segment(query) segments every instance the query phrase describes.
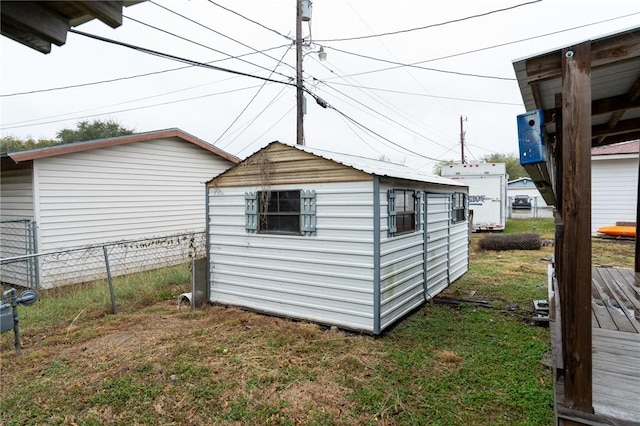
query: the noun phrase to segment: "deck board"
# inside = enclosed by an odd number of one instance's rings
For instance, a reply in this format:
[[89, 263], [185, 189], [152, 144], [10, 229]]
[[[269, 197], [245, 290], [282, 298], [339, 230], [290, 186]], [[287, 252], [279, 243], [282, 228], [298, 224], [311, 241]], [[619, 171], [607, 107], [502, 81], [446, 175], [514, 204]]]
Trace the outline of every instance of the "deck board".
[[[606, 268], [594, 268], [592, 272], [592, 346], [593, 366], [592, 373], [594, 414], [581, 413], [564, 407], [564, 386], [562, 377], [554, 377], [556, 404], [556, 414], [565, 419], [582, 419], [585, 424], [599, 424], [630, 425], [640, 425], [640, 275], [628, 269]], [[562, 344], [557, 333], [561, 318], [561, 313], [556, 311], [550, 322], [552, 347], [554, 354], [554, 371], [561, 371], [561, 355]], [[557, 297], [557, 291], [552, 291], [553, 298]]]

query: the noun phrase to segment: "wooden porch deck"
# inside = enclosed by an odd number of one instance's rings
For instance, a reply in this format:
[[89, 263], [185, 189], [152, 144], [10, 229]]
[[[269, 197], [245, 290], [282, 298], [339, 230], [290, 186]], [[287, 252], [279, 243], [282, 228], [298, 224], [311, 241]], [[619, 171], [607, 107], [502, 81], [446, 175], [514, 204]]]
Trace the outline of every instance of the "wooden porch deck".
[[[563, 377], [554, 373], [556, 415], [560, 426], [568, 421], [588, 425], [640, 425], [640, 275], [629, 269], [596, 267], [592, 271], [592, 340], [593, 368], [592, 372], [593, 388], [592, 394], [594, 414], [589, 414], [569, 409], [564, 404], [564, 394]], [[554, 372], [562, 371], [562, 361], [558, 304], [555, 299], [558, 294], [555, 290], [555, 283], [552, 279], [550, 291], [551, 313], [550, 327], [554, 365]]]

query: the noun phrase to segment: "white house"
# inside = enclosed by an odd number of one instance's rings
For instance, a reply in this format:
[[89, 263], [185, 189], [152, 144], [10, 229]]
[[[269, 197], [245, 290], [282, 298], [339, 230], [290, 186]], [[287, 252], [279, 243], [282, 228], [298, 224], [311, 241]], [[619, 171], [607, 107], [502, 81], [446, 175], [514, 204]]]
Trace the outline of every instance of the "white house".
[[462, 183], [387, 162], [274, 142], [207, 183], [208, 228], [209, 300], [215, 303], [234, 305], [268, 313], [377, 334], [437, 294], [467, 271], [469, 259], [468, 187]]
[[[158, 131], [3, 154], [1, 160], [0, 216], [4, 224], [19, 220], [33, 221], [37, 226], [35, 246], [30, 250], [45, 253], [117, 241], [159, 237], [189, 232], [204, 232], [205, 226], [204, 182], [237, 163], [237, 158], [177, 128]], [[46, 265], [40, 265], [40, 287], [45, 288], [79, 281], [77, 267], [69, 264], [65, 270], [48, 271]], [[4, 234], [0, 246], [0, 257], [5, 258], [17, 254], [8, 237]], [[11, 273], [2, 267], [2, 280], [11, 281]], [[125, 247], [130, 253], [136, 247]]]
[[523, 177], [508, 182], [507, 187], [508, 198], [510, 203], [511, 203], [516, 195], [528, 195], [531, 199], [532, 207], [536, 206], [539, 208], [545, 208], [547, 205], [541, 196], [533, 181], [528, 177]]
[[639, 164], [639, 153], [640, 139], [596, 148], [592, 148], [592, 219], [591, 223], [592, 229], [592, 234], [596, 234], [597, 229], [604, 226], [612, 226], [619, 222], [636, 222], [636, 211], [637, 187]]

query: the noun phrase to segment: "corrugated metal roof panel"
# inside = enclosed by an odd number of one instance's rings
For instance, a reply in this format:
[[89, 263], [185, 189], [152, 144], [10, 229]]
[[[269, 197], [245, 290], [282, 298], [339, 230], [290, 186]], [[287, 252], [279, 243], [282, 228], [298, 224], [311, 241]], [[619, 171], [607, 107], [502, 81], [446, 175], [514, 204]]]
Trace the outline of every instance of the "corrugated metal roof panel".
[[295, 145], [293, 147], [315, 155], [370, 174], [385, 177], [410, 180], [427, 183], [466, 187], [466, 185], [457, 181], [445, 178], [400, 164], [383, 161], [366, 157], [334, 152], [312, 147]]

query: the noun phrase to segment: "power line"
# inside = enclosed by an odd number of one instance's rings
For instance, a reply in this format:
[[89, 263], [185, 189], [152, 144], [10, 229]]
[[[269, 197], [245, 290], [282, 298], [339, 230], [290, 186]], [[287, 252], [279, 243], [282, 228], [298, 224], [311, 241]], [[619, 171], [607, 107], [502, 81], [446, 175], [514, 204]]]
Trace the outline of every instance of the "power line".
[[405, 151], [420, 157], [431, 160], [436, 161], [436, 159], [419, 153], [415, 151], [409, 149], [397, 143], [392, 141], [364, 125], [360, 123], [335, 107], [329, 104], [325, 101], [307, 89], [304, 91], [315, 99], [317, 103], [325, 108], [328, 108], [333, 110], [359, 127], [373, 134], [387, 142]]
[[[229, 130], [240, 118], [242, 115], [249, 107], [257, 97], [265, 86], [267, 82], [266, 80], [256, 92], [247, 104], [237, 116], [231, 123], [213, 143], [214, 146]], [[282, 62], [282, 61], [290, 49], [289, 47], [284, 53], [272, 71], [272, 73], [276, 73], [276, 69]], [[270, 73], [269, 77], [272, 75]], [[284, 86], [282, 89], [284, 90]]]
[[[238, 58], [235, 56], [211, 47], [198, 42], [176, 34], [174, 33], [144, 22], [131, 17], [125, 16], [128, 19], [148, 27], [172, 36], [196, 45], [224, 55], [229, 57], [224, 60], [235, 59], [239, 59], [243, 62], [257, 67], [270, 72], [270, 75], [274, 73], [273, 71], [268, 68], [243, 59]], [[278, 72], [275, 73], [286, 78], [290, 77], [286, 75]]]
[[460, 101], [493, 104], [511, 106], [516, 106], [521, 107], [523, 103], [516, 103], [484, 100], [464, 98], [451, 97], [432, 95], [419, 93], [399, 91], [395, 90], [363, 86], [349, 84], [345, 83], [333, 82], [330, 84], [337, 85], [341, 85], [351, 87], [383, 92], [401, 94], [405, 95], [425, 97], [441, 99]]
[[[326, 46], [333, 50], [343, 53], [367, 59], [397, 65], [400, 67], [407, 67], [442, 73], [451, 74], [470, 77], [511, 81], [515, 81], [516, 78], [485, 75], [438, 69], [436, 68], [425, 67], [415, 64], [409, 64], [383, 59], [348, 51], [330, 46]], [[543, 0], [536, 0], [539, 1]]]
[[493, 10], [491, 11], [466, 17], [429, 25], [425, 26], [407, 29], [384, 33], [362, 36], [334, 39], [316, 40], [317, 43], [328, 42], [337, 42], [358, 40], [381, 37], [427, 29], [446, 25], [489, 15], [510, 10], [535, 3], [541, 2], [543, 0], [534, 0], [529, 2], [505, 8]]
[[72, 28], [67, 31], [90, 38], [132, 49], [137, 51], [172, 60], [189, 64], [196, 66], [243, 76], [247, 77], [275, 83], [287, 85], [295, 87], [295, 84], [290, 81], [287, 82], [263, 77], [246, 73], [239, 71], [216, 66], [177, 56], [134, 45], [84, 32]]
[[155, 104], [132, 108], [95, 114], [73, 117], [63, 119], [31, 124], [27, 124], [0, 128], [0, 130], [4, 130], [49, 124], [73, 120], [83, 119], [100, 116], [132, 111], [166, 105], [214, 96], [248, 90], [260, 86], [256, 85], [248, 87], [236, 89], [204, 95], [188, 98]]
[[[41, 93], [68, 89], [103, 84], [132, 79], [176, 71], [194, 67], [197, 65], [188, 65], [181, 67], [173, 68], [157, 71], [109, 79], [64, 86], [21, 92], [6, 94], [0, 94], [0, 97], [8, 97]], [[283, 47], [289, 47], [289, 44], [285, 44], [265, 49], [259, 52], [251, 52], [241, 55], [236, 56], [236, 58], [253, 55], [257, 53], [267, 52], [267, 51], [279, 49]], [[206, 62], [208, 64], [227, 60], [230, 58], [224, 58]]]
[[285, 112], [282, 116], [261, 134], [252, 141], [244, 148], [237, 152], [236, 155], [238, 156], [239, 153], [243, 152], [248, 148], [254, 144], [257, 140], [261, 138], [274, 127], [282, 121], [296, 106], [294, 104], [289, 110]]
[[[229, 36], [218, 31], [210, 27], [190, 18], [175, 11], [159, 4], [151, 0], [150, 2], [158, 7], [159, 7], [186, 20], [232, 41], [254, 51], [254, 52], [263, 54], [265, 56], [275, 61], [282, 62], [282, 60], [278, 61], [278, 59], [271, 56], [267, 55], [255, 48]], [[292, 65], [286, 64], [292, 68], [295, 69]]]
[[330, 84], [326, 83], [324, 84], [330, 88], [351, 100], [357, 103], [367, 109], [391, 122], [408, 131], [419, 137], [429, 141], [439, 146], [446, 148], [444, 145], [432, 139], [425, 136], [389, 117], [361, 102], [353, 98], [334, 88]]
[[295, 42], [294, 38], [287, 36], [271, 28], [270, 28], [259, 22], [249, 18], [237, 12], [223, 6], [211, 0], [207, 0], [212, 4], [227, 11], [240, 17], [267, 30], [276, 34], [293, 42]]
[[[411, 63], [408, 65], [417, 65], [461, 56], [507, 46], [519, 43], [559, 34], [600, 24], [610, 22], [615, 20], [622, 19], [640, 14], [640, 12], [635, 12], [630, 14], [629, 14], [581, 25], [552, 32], [534, 36], [512, 41], [481, 48], [471, 50], [452, 54], [420, 61]], [[380, 69], [351, 74], [346, 77], [350, 77], [370, 74], [402, 68], [405, 65], [399, 65]], [[330, 77], [326, 79], [332, 79], [335, 77]]]

